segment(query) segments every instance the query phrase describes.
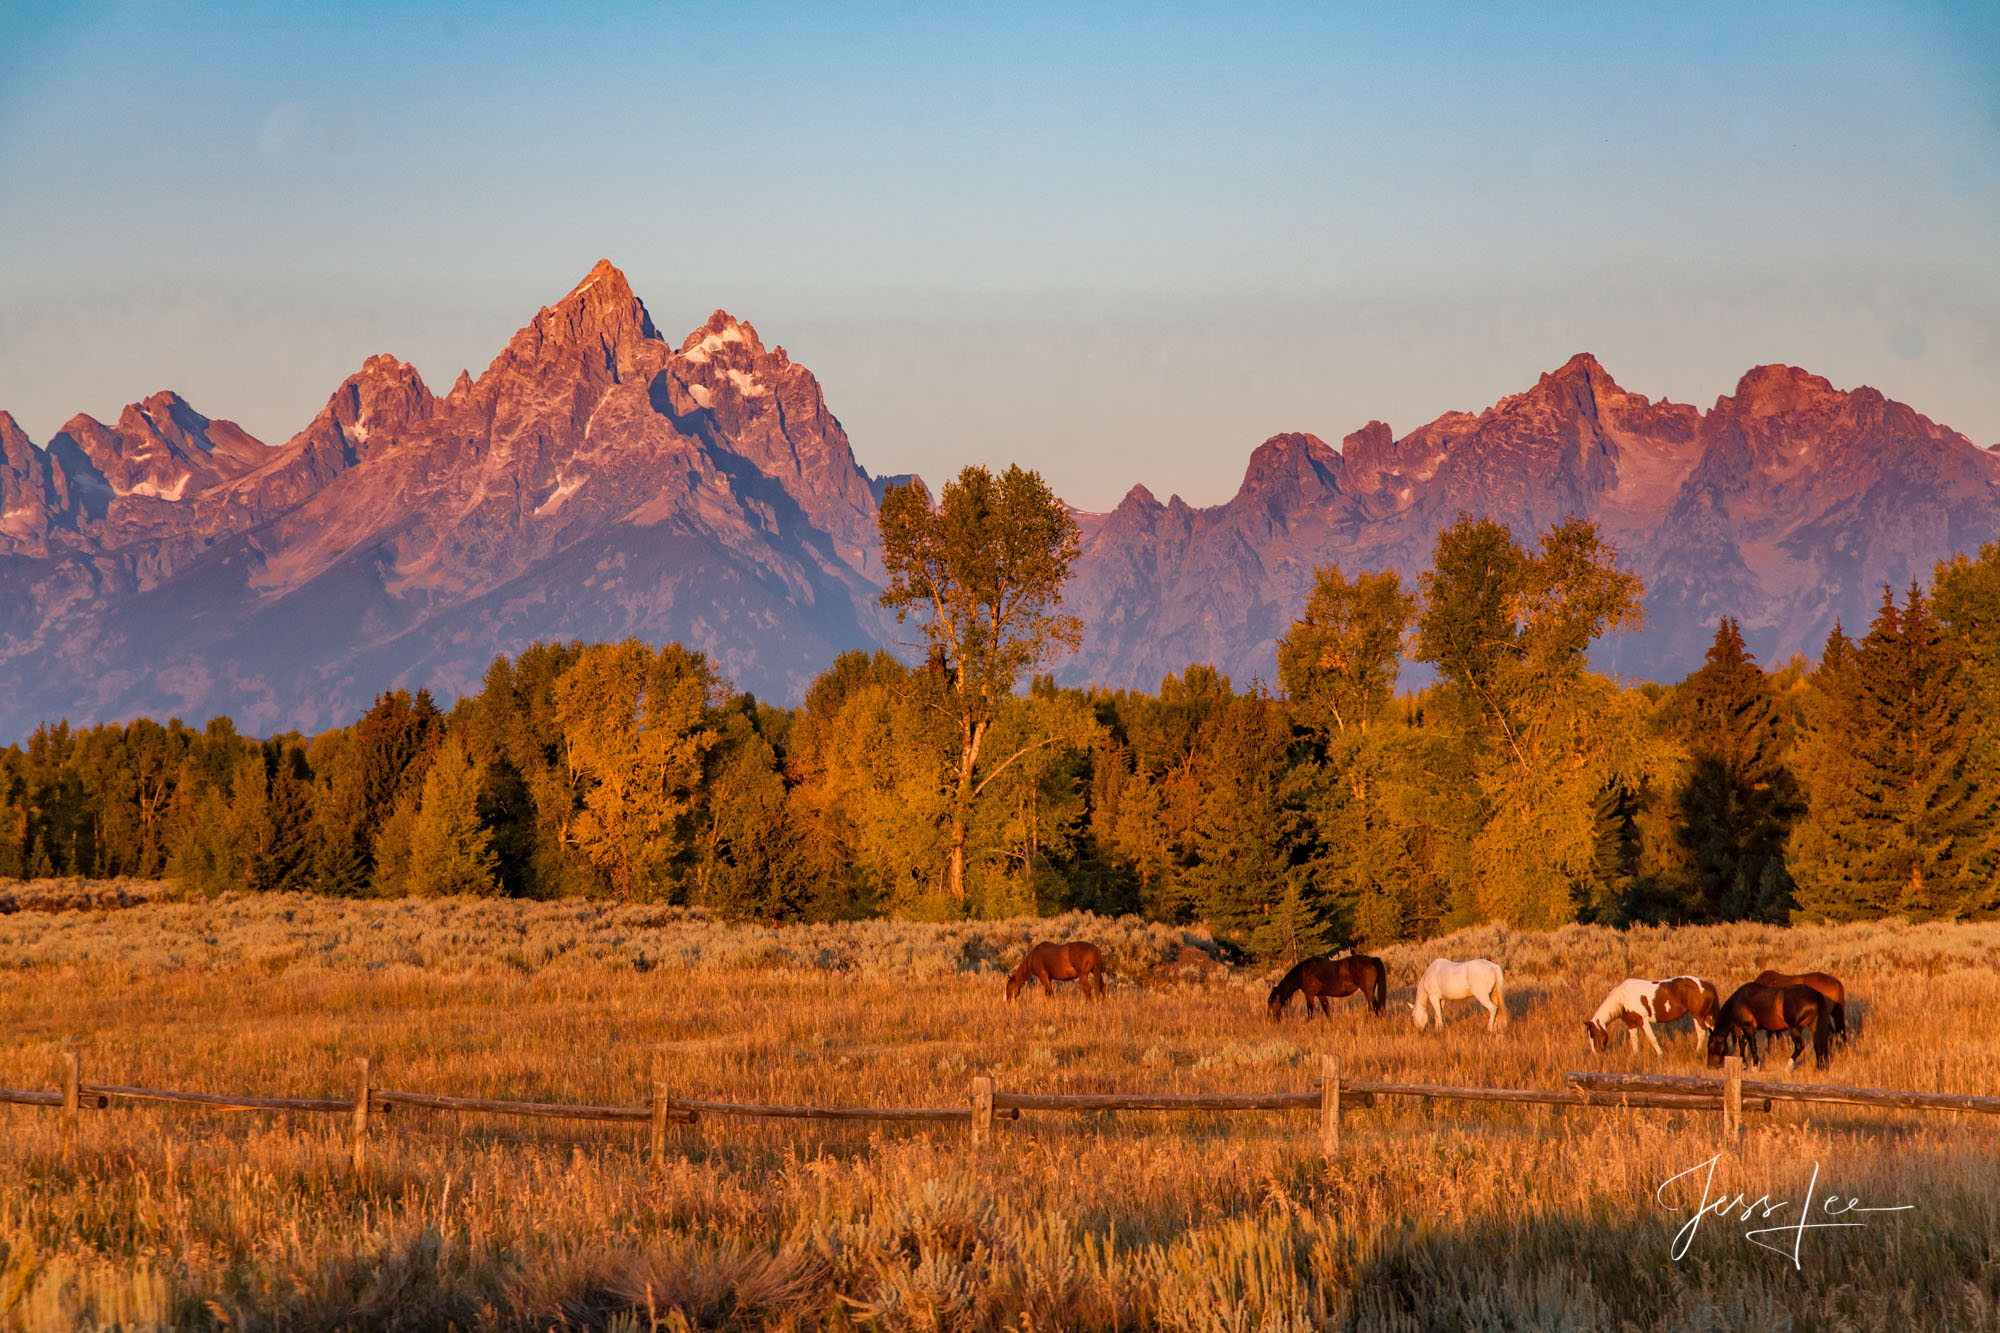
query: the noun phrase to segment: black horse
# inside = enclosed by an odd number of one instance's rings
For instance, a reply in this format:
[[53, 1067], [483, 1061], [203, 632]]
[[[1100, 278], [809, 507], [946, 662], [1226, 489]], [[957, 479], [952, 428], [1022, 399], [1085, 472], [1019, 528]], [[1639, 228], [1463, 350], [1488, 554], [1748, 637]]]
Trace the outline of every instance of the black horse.
[[1722, 1005], [1707, 1043], [1707, 1065], [1717, 1068], [1729, 1054], [1742, 1054], [1760, 1068], [1763, 1059], [1757, 1048], [1756, 1035], [1759, 1031], [1790, 1034], [1793, 1046], [1792, 1062], [1795, 1066], [1810, 1038], [1818, 1070], [1826, 1068], [1835, 1027], [1832, 1001], [1810, 985], [1766, 986], [1752, 982], [1740, 986]]
[[1330, 1014], [1329, 1000], [1360, 992], [1366, 996], [1374, 1015], [1382, 1014], [1387, 998], [1386, 968], [1380, 958], [1355, 954], [1338, 960], [1321, 957], [1306, 959], [1292, 968], [1271, 991], [1267, 1004], [1268, 1015], [1274, 1020], [1281, 1017], [1293, 995], [1301, 991], [1306, 994], [1306, 1012], [1309, 1017], [1316, 1009], [1323, 1014]]

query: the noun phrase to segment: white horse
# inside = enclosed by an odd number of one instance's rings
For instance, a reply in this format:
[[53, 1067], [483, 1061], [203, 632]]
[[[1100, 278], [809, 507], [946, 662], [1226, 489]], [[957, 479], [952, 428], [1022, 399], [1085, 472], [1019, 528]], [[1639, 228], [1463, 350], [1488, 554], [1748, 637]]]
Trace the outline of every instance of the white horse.
[[1461, 962], [1437, 958], [1430, 963], [1417, 984], [1415, 1001], [1411, 1010], [1418, 1030], [1424, 1029], [1432, 1018], [1442, 1027], [1444, 1022], [1442, 1000], [1476, 999], [1489, 1014], [1488, 1031], [1505, 1025], [1504, 994], [1504, 974], [1498, 965], [1488, 960], [1478, 959]]

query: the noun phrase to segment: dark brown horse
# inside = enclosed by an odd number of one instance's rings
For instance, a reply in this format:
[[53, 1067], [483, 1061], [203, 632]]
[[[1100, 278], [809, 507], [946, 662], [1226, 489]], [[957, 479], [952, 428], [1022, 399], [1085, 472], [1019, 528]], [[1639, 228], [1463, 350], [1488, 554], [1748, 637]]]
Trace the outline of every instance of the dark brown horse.
[[1030, 950], [1006, 982], [1006, 997], [1011, 1002], [1032, 979], [1040, 979], [1047, 993], [1054, 994], [1054, 981], [1078, 980], [1085, 995], [1102, 999], [1105, 993], [1103, 956], [1096, 945], [1086, 942], [1040, 942]]
[[1816, 1068], [1825, 1069], [1833, 1031], [1832, 1004], [1820, 991], [1805, 985], [1774, 987], [1753, 982], [1742, 985], [1723, 1003], [1707, 1044], [1707, 1065], [1717, 1068], [1729, 1054], [1741, 1054], [1761, 1068], [1762, 1060], [1755, 1040], [1757, 1032], [1790, 1033], [1793, 1045], [1792, 1064], [1797, 1064], [1809, 1037], [1815, 1054]]
[[1316, 1010], [1322, 1014], [1330, 1014], [1330, 999], [1361, 993], [1367, 998], [1372, 1012], [1380, 1016], [1386, 1001], [1386, 969], [1380, 958], [1356, 954], [1337, 960], [1321, 957], [1303, 960], [1288, 971], [1270, 993], [1266, 1010], [1273, 1020], [1280, 1018], [1294, 994], [1303, 991], [1307, 998], [1305, 1007], [1308, 1018]]
[[1754, 984], [1778, 987], [1797, 985], [1809, 986], [1826, 998], [1831, 1007], [1832, 1035], [1846, 1042], [1848, 1035], [1844, 1001], [1845, 997], [1844, 986], [1837, 978], [1822, 971], [1802, 974], [1785, 974], [1766, 969], [1754, 979]]

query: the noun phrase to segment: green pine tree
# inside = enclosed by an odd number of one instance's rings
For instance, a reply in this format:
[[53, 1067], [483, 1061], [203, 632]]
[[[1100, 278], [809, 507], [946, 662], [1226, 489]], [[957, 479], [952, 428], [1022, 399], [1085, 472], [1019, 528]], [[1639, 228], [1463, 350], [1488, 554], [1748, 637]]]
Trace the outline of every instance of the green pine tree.
[[1257, 694], [1235, 698], [1216, 713], [1210, 733], [1206, 798], [1195, 834], [1196, 862], [1189, 872], [1189, 883], [1212, 930], [1262, 960], [1294, 962], [1323, 951], [1342, 930], [1332, 914], [1311, 863], [1314, 859], [1310, 825], [1302, 812], [1302, 775], [1293, 770], [1289, 719], [1279, 704]]
[[1685, 920], [1786, 919], [1789, 905], [1761, 900], [1759, 886], [1767, 882], [1767, 865], [1777, 863], [1777, 884], [1784, 881], [1784, 845], [1800, 806], [1797, 784], [1787, 763], [1790, 739], [1775, 690], [1746, 650], [1736, 621], [1723, 617], [1704, 664], [1674, 692], [1676, 719], [1692, 768], [1679, 793], [1678, 841], [1685, 858]]
[[1898, 913], [1920, 919], [1986, 915], [2000, 909], [1994, 871], [2000, 867], [2000, 834], [1994, 818], [2000, 794], [1969, 759], [1978, 726], [1963, 677], [1964, 648], [1946, 633], [1921, 590], [1913, 583], [1901, 608], [1886, 590], [1882, 609], [1866, 638], [1850, 652], [1830, 640], [1829, 660], [1815, 675], [1818, 697], [1811, 712], [1809, 810], [1792, 841], [1799, 919], [1851, 920]]
[[407, 884], [409, 892], [420, 895], [490, 895], [498, 892], [497, 863], [491, 835], [479, 816], [480, 775], [461, 739], [451, 738], [442, 745], [425, 778], [409, 837]]

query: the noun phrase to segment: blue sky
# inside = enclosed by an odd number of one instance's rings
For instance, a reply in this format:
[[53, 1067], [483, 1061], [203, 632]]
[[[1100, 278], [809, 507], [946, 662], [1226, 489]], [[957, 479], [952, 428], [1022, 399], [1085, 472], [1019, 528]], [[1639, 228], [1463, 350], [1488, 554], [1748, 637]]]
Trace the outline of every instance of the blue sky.
[[367, 354], [396, 352], [441, 390], [604, 256], [621, 265], [670, 337], [724, 306], [819, 373], [865, 467], [940, 476], [969, 461], [1023, 461], [1079, 505], [1107, 507], [1133, 482], [1207, 503], [1232, 493], [1253, 445], [1281, 429], [1338, 437], [1375, 417], [1405, 431], [1445, 410], [1481, 408], [1579, 350], [1593, 350], [1628, 389], [1707, 405], [1753, 363], [1781, 360], [1885, 391], [1988, 444], [2000, 433], [2000, 6], [1077, 6], [601, 6], [444, 8], [0, 4], [0, 399], [40, 441], [77, 410], [101, 416], [164, 386], [276, 443], [298, 429]]

